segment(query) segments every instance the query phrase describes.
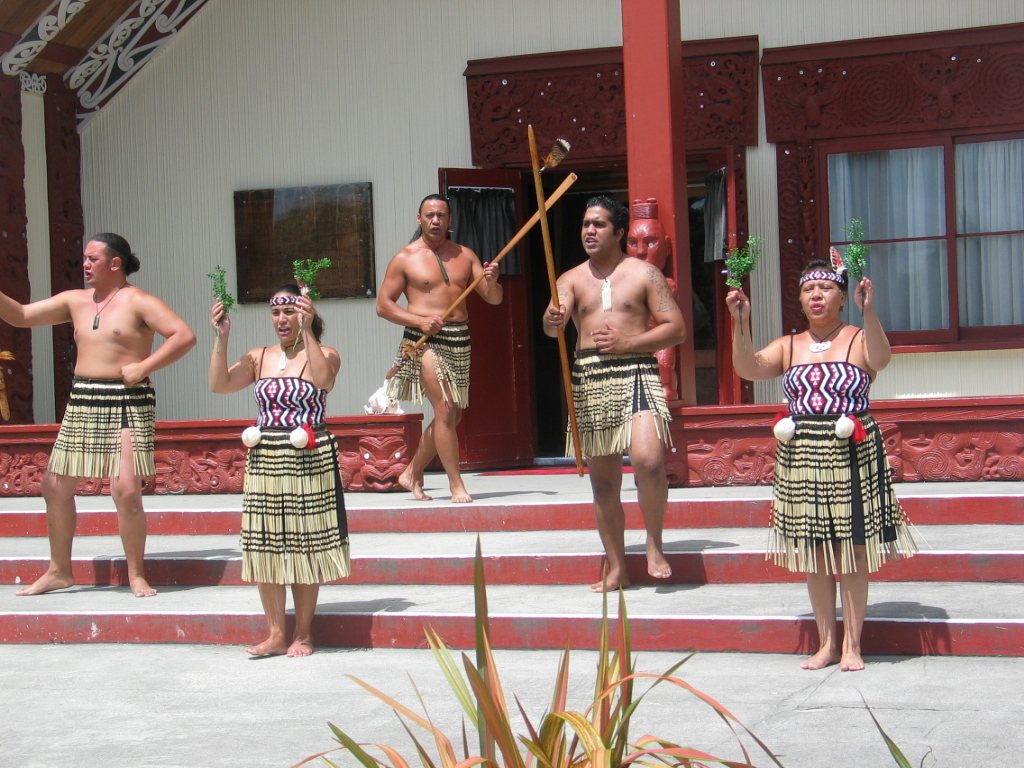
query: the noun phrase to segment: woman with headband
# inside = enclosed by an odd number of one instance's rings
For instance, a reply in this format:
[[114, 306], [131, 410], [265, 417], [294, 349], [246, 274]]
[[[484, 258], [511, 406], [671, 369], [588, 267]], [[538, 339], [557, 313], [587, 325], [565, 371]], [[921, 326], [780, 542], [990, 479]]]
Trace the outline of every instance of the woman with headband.
[[[872, 281], [864, 277], [856, 287], [854, 298], [863, 315], [863, 329], [852, 326], [840, 319], [849, 288], [837, 252], [832, 261], [816, 260], [806, 264], [799, 281], [799, 301], [809, 329], [777, 339], [759, 351], [753, 351], [750, 329], [750, 302], [741, 289], [734, 289], [725, 298], [733, 321], [733, 360], [737, 375], [749, 380], [766, 380], [782, 375], [790, 413], [777, 417], [773, 432], [778, 439], [768, 556], [791, 571], [805, 573], [820, 644], [817, 652], [801, 664], [804, 669], [819, 669], [838, 662], [843, 672], [864, 669], [860, 642], [868, 595], [868, 574], [877, 570], [886, 560], [912, 556], [916, 550], [905, 515], [892, 489], [891, 474], [878, 425], [868, 413], [871, 380], [891, 361], [891, 349], [875, 309]], [[836, 618], [836, 577], [838, 573], [842, 603], [843, 637], [840, 643]]]
[[[270, 316], [279, 341], [271, 346], [254, 348], [228, 368], [227, 352], [230, 323], [219, 300], [212, 306], [211, 323], [223, 341], [212, 352], [209, 373], [210, 390], [219, 394], [233, 393], [253, 384], [258, 411], [257, 424], [244, 430], [242, 440], [249, 448], [243, 494], [242, 535], [243, 580], [257, 583], [269, 627], [268, 639], [245, 650], [254, 656], [280, 655], [305, 656], [313, 652], [311, 629], [320, 584], [350, 575], [347, 528], [336, 441], [325, 425], [326, 394], [333, 386], [341, 364], [337, 350], [320, 344], [324, 324], [311, 302], [295, 285], [286, 285], [270, 298]], [[285, 626], [286, 585], [291, 585], [295, 611], [295, 634], [289, 644]]]

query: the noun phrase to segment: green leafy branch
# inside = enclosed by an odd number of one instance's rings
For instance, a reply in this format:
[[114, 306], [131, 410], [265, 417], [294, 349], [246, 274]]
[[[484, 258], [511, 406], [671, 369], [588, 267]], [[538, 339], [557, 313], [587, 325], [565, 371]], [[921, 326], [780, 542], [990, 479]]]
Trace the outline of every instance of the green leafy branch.
[[301, 289], [305, 286], [307, 295], [313, 300], [319, 300], [321, 297], [315, 286], [315, 281], [319, 272], [331, 266], [331, 260], [326, 257], [318, 260], [306, 259], [297, 260], [293, 261], [294, 278]]
[[850, 286], [860, 282], [864, 274], [869, 248], [864, 242], [864, 220], [860, 218], [853, 218], [849, 226], [843, 228], [849, 240], [843, 263], [846, 269]]
[[[226, 271], [219, 263], [215, 268], [213, 272], [206, 274], [213, 282], [213, 293], [215, 298], [221, 301], [225, 318], [230, 310], [236, 303], [235, 299], [232, 294], [228, 292], [226, 278]], [[215, 348], [218, 353], [220, 350], [220, 334], [218, 330], [215, 342]]]
[[742, 285], [742, 280], [753, 271], [761, 254], [761, 246], [764, 238], [754, 236], [748, 238], [747, 243], [743, 248], [730, 248], [730, 256], [726, 259], [727, 277], [725, 283], [730, 287], [739, 289]]
[[224, 268], [218, 264], [215, 268], [213, 272], [206, 274], [213, 282], [212, 290], [215, 298], [221, 301], [225, 315], [227, 315], [236, 302], [232, 294], [227, 291], [226, 272]]

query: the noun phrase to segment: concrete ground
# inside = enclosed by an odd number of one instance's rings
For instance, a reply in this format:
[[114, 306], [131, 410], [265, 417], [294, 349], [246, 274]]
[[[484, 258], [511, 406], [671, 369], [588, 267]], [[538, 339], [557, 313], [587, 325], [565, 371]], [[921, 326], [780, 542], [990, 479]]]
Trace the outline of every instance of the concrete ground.
[[[410, 741], [388, 708], [345, 676], [357, 676], [419, 711], [409, 678], [415, 680], [431, 716], [455, 744], [461, 744], [461, 713], [428, 650], [323, 650], [306, 659], [249, 659], [240, 647], [172, 645], [55, 645], [51, 646], [0, 646], [0, 681], [4, 714], [0, 721], [0, 765], [21, 768], [67, 765], [77, 768], [286, 768], [335, 745], [327, 722], [335, 723], [358, 741], [395, 745], [412, 765], [419, 765]], [[895, 764], [864, 707], [863, 698], [914, 766], [1017, 765], [1024, 750], [1024, 699], [1020, 692], [1024, 658], [874, 657], [862, 673], [800, 670], [797, 657], [783, 655], [701, 653], [686, 663], [676, 675], [716, 699], [761, 738], [787, 768], [873, 768]], [[743, 758], [733, 736], [705, 704], [681, 689], [662, 685], [640, 705], [631, 732], [634, 738], [649, 734], [734, 760]], [[551, 696], [559, 653], [549, 651], [497, 651], [497, 663], [511, 708], [516, 695], [533, 721], [540, 719]], [[571, 653], [571, 706], [582, 708], [591, 692], [596, 652]], [[682, 657], [676, 653], [643, 653], [637, 658], [637, 670], [662, 673]], [[756, 766], [773, 765], [748, 737], [744, 739]], [[339, 765], [358, 765], [349, 755], [333, 756]], [[526, 733], [517, 714], [517, 732]]]
[[[335, 723], [359, 741], [396, 745], [412, 766], [420, 764], [407, 736], [390, 710], [345, 676], [355, 675], [418, 710], [409, 677], [415, 681], [435, 722], [459, 745], [461, 713], [429, 651], [321, 649], [309, 659], [249, 659], [240, 646], [82, 644], [78, 645], [0, 645], [0, 767], [25, 768], [71, 765], [80, 768], [209, 767], [286, 768], [335, 745], [327, 723]], [[767, 744], [786, 768], [867, 768], [895, 765], [865, 708], [865, 700], [914, 766], [1017, 764], [1024, 749], [1023, 658], [921, 657], [869, 657], [866, 671], [844, 674], [835, 667], [810, 673], [799, 668], [800, 657], [789, 655], [700, 653], [676, 674], [724, 705]], [[662, 685], [641, 704], [630, 731], [635, 739], [647, 734], [734, 760], [743, 760], [735, 738], [707, 706], [687, 692]], [[572, 475], [472, 476], [466, 482], [480, 504], [589, 500], [589, 481]], [[509, 705], [515, 709], [513, 694], [536, 723], [549, 701], [559, 654], [554, 651], [498, 651], [496, 655]], [[897, 489], [900, 495], [1021, 494], [1020, 484], [908, 484]], [[582, 708], [592, 690], [596, 652], [572, 652], [570, 706]], [[147, 497], [148, 509], [237, 508], [238, 497]], [[406, 494], [349, 494], [350, 508], [421, 507]], [[768, 488], [673, 489], [672, 498], [703, 498], [710, 494], [735, 498], [768, 498]], [[637, 670], [661, 673], [682, 658], [682, 653], [638, 653]], [[8, 499], [0, 502], [0, 512], [42, 508], [42, 499]], [[757, 767], [774, 764], [746, 736], [743, 741]], [[447, 504], [446, 484], [436, 475], [428, 483], [441, 506]], [[83, 499], [80, 509], [110, 509], [109, 497]], [[639, 613], [646, 594], [627, 593]], [[340, 765], [356, 765], [351, 757], [334, 757]], [[636, 493], [627, 478], [623, 498]], [[117, 555], [116, 541], [103, 542]]]

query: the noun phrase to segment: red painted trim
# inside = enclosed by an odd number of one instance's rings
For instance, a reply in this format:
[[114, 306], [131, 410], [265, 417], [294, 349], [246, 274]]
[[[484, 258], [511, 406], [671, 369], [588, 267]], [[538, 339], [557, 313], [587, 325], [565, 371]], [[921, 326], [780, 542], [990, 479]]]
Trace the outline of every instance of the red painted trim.
[[[76, 643], [97, 642], [244, 644], [266, 634], [263, 613], [233, 615], [117, 614], [50, 615], [29, 613], [0, 615], [0, 643]], [[748, 619], [678, 617], [634, 617], [629, 620], [633, 650], [684, 650], [811, 653], [818, 637], [812, 620], [795, 617]], [[864, 653], [872, 655], [961, 655], [1018, 657], [1024, 654], [1024, 622], [1011, 621], [979, 624], [925, 620], [898, 621], [866, 619], [862, 638]], [[451, 648], [472, 649], [476, 630], [472, 616], [379, 614], [320, 614], [315, 617], [313, 631], [320, 647], [389, 648], [424, 648], [424, 628], [431, 626]], [[599, 617], [490, 616], [492, 646], [496, 648], [562, 649], [568, 641], [573, 648], [598, 649], [601, 621]]]
[[[474, 60], [469, 60], [463, 73], [465, 77], [512, 73], [536, 72], [623, 63], [623, 47], [606, 47]], [[757, 35], [726, 38], [681, 41], [682, 55], [686, 57], [715, 56], [742, 53], [758, 53], [759, 43]]]
[[[526, 506], [474, 505], [469, 511], [463, 504], [446, 507], [347, 509], [349, 529], [352, 533], [387, 532], [421, 532], [591, 530], [595, 526], [591, 502], [569, 502]], [[1024, 524], [1024, 496], [982, 496], [967, 497], [903, 496], [900, 502], [909, 517], [917, 525]], [[664, 526], [669, 529], [764, 527], [768, 526], [769, 504], [768, 499], [697, 499], [669, 501]], [[241, 510], [167, 511], [147, 513], [149, 535], [231, 535], [239, 532]], [[0, 537], [46, 536], [45, 512], [0, 513]], [[116, 512], [78, 512], [77, 535], [117, 535]], [[625, 502], [627, 529], [643, 529], [643, 518], [637, 502]]]
[[[759, 552], [688, 552], [666, 554], [674, 574], [667, 580], [656, 580], [647, 573], [645, 555], [627, 554], [627, 567], [632, 585], [803, 583], [804, 576], [774, 565]], [[877, 582], [921, 582], [1024, 583], [1024, 553], [935, 553], [924, 552], [908, 560], [891, 562], [871, 577]], [[558, 585], [587, 584], [600, 579], [602, 555], [585, 554], [485, 556], [488, 583], [494, 585]], [[445, 557], [353, 558], [351, 576], [335, 583], [343, 584], [408, 584], [473, 585], [474, 563], [471, 555]], [[147, 579], [154, 586], [243, 585], [241, 558], [217, 559], [184, 557], [176, 558], [148, 558], [145, 564]], [[104, 559], [75, 559], [72, 566], [77, 585], [127, 586], [127, 570], [123, 557]], [[45, 559], [0, 559], [0, 584], [30, 584], [44, 574], [49, 562]]]

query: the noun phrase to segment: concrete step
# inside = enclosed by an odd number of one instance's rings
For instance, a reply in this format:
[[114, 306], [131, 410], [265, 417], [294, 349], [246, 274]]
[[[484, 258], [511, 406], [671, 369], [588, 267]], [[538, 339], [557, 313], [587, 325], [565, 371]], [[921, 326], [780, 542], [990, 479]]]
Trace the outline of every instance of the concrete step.
[[[915, 531], [923, 552], [909, 560], [890, 563], [873, 578], [880, 581], [1024, 582], [1024, 526], [969, 526], [918, 526]], [[358, 534], [352, 538], [353, 572], [348, 584], [471, 584], [477, 533]], [[565, 536], [563, 532], [485, 532], [479, 536], [488, 567], [488, 580], [494, 584], [578, 584], [587, 579], [598, 580], [602, 551], [597, 531], [588, 530]], [[764, 560], [765, 530], [750, 528], [720, 528], [716, 529], [669, 529], [664, 534], [665, 550], [673, 570], [670, 584], [730, 584], [801, 582], [803, 577]], [[241, 582], [241, 555], [237, 535], [150, 536], [147, 545], [147, 576], [154, 586], [185, 585], [237, 585]], [[76, 540], [74, 566], [77, 583], [86, 585], [125, 585], [125, 565], [118, 537], [98, 536]], [[45, 572], [48, 562], [48, 542], [40, 537], [0, 538], [0, 584], [29, 584]], [[656, 583], [646, 573], [643, 531], [629, 530], [626, 539], [631, 581], [636, 584]]]
[[[444, 504], [425, 502], [418, 504], [396, 494], [350, 494], [346, 497], [349, 527], [352, 533], [383, 532], [406, 533], [489, 531], [591, 530], [594, 526], [592, 499], [520, 500], [510, 491], [500, 503]], [[770, 489], [744, 487], [744, 495], [711, 493], [738, 489], [702, 489], [706, 494], [683, 496], [675, 490], [667, 505], [665, 525], [670, 528], [763, 527], [768, 525]], [[1002, 524], [1024, 524], [1024, 495], [992, 494], [969, 496], [913, 495], [913, 485], [903, 487], [901, 501], [911, 521], [917, 525]], [[236, 534], [240, 529], [241, 497], [226, 496], [148, 497], [145, 502], [150, 533], [156, 535]], [[45, 506], [40, 498], [6, 499], [0, 512], [0, 536], [46, 536]], [[77, 533], [82, 536], [117, 535], [117, 523], [110, 498], [92, 497], [80, 500]], [[624, 500], [627, 528], [643, 528], [642, 514], [635, 499], [635, 489], [625, 489]]]
[[[0, 592], [0, 643], [97, 642], [239, 644], [260, 637], [265, 625], [256, 590], [248, 586], [166, 587], [154, 598], [137, 599], [124, 587], [80, 587], [30, 598], [13, 596], [13, 591]], [[633, 645], [638, 650], [714, 650], [809, 653], [817, 637], [803, 584], [756, 585], [665, 585], [630, 589], [625, 592]], [[866, 654], [1024, 655], [1024, 584], [873, 583], [862, 643]], [[321, 590], [314, 632], [319, 646], [423, 648], [425, 626], [434, 627], [451, 646], [468, 649], [473, 643], [473, 589], [466, 586], [400, 585], [325, 585]], [[490, 586], [487, 593], [495, 648], [559, 648], [570, 642], [574, 648], [596, 648], [603, 600], [582, 586]], [[616, 597], [609, 598], [609, 615], [616, 615]]]

